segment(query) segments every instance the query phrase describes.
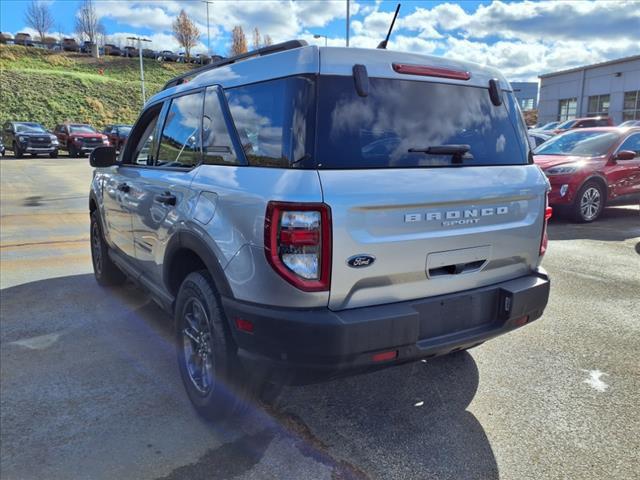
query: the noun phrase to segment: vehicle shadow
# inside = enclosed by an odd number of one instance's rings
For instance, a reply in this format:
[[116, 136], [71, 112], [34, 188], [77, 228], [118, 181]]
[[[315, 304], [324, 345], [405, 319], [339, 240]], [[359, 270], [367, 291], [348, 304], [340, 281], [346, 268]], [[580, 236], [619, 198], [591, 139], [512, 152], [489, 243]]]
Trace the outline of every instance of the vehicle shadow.
[[256, 402], [244, 417], [215, 423], [206, 422], [196, 415], [183, 389], [176, 364], [172, 320], [132, 283], [119, 288], [100, 288], [90, 274], [41, 280], [0, 290], [0, 358], [3, 421], [0, 435], [3, 470], [11, 478], [168, 478], [172, 479], [277, 478], [317, 478], [323, 471], [341, 479], [384, 478], [499, 478], [496, 460], [481, 423], [466, 409], [477, 391], [479, 377], [474, 358], [467, 352], [312, 385], [286, 387], [273, 407]]
[[614, 207], [606, 208], [602, 213], [600, 218], [594, 222], [585, 224], [574, 223], [561, 216], [554, 216], [550, 222], [548, 232], [550, 240], [568, 240], [585, 239], [603, 241], [623, 241], [631, 238], [640, 237], [640, 208], [633, 206], [626, 207]]

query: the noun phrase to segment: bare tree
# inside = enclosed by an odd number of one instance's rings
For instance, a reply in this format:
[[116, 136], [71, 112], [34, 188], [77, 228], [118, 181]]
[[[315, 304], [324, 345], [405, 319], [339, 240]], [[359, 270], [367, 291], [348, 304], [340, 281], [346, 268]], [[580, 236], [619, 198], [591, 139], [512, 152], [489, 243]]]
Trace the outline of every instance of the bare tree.
[[38, 0], [32, 0], [29, 4], [25, 13], [25, 24], [37, 31], [40, 38], [40, 41], [44, 43], [46, 34], [54, 25], [54, 20], [48, 4], [45, 3]]
[[255, 27], [253, 33], [253, 49], [256, 50], [260, 48], [261, 46], [261, 38], [260, 33], [258, 27]]
[[[99, 35], [104, 29], [104, 27], [100, 20], [94, 5], [93, 0], [83, 0], [83, 1], [77, 13], [75, 22], [75, 28], [76, 32], [81, 39], [85, 38], [91, 43], [96, 44]], [[95, 47], [94, 52], [98, 51]]]
[[230, 55], [233, 56], [248, 52], [247, 51], [247, 40], [245, 35], [241, 26], [238, 25], [233, 28], [232, 33], [232, 43]]
[[196, 46], [200, 36], [200, 32], [195, 23], [189, 17], [184, 10], [181, 10], [177, 18], [173, 23], [173, 32], [174, 36], [180, 45], [184, 48], [187, 58], [189, 58], [191, 49]]
[[264, 46], [269, 46], [273, 44], [273, 41], [270, 35], [266, 34], [263, 38], [263, 42]]

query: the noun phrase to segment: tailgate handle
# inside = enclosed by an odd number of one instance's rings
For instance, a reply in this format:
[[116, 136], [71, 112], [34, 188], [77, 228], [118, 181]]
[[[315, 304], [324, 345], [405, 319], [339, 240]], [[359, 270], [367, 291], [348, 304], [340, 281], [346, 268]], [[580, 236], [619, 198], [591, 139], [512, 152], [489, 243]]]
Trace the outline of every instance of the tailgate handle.
[[468, 273], [480, 270], [488, 260], [484, 259], [465, 263], [452, 264], [429, 269], [428, 272], [429, 277], [436, 277], [448, 275], [457, 275], [463, 273]]

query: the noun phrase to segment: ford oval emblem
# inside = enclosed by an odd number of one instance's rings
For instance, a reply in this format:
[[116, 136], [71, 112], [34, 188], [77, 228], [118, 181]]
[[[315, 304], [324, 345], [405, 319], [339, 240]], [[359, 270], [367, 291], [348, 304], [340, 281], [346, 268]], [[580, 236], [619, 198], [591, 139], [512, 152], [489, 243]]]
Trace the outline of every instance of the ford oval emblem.
[[348, 265], [353, 268], [360, 268], [367, 267], [371, 265], [375, 262], [375, 257], [371, 255], [363, 254], [358, 255], [351, 256], [347, 261]]

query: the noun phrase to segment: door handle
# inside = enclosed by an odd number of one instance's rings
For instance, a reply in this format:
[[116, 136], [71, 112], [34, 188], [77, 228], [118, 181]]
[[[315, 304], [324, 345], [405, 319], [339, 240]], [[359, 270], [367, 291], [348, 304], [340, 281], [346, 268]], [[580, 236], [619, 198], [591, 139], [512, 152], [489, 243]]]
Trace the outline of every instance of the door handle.
[[117, 185], [117, 190], [127, 193], [130, 191], [130, 187], [128, 184], [124, 183], [121, 183]]
[[166, 205], [175, 205], [176, 203], [176, 196], [169, 192], [165, 192], [165, 193], [157, 195], [154, 198], [155, 201]]

